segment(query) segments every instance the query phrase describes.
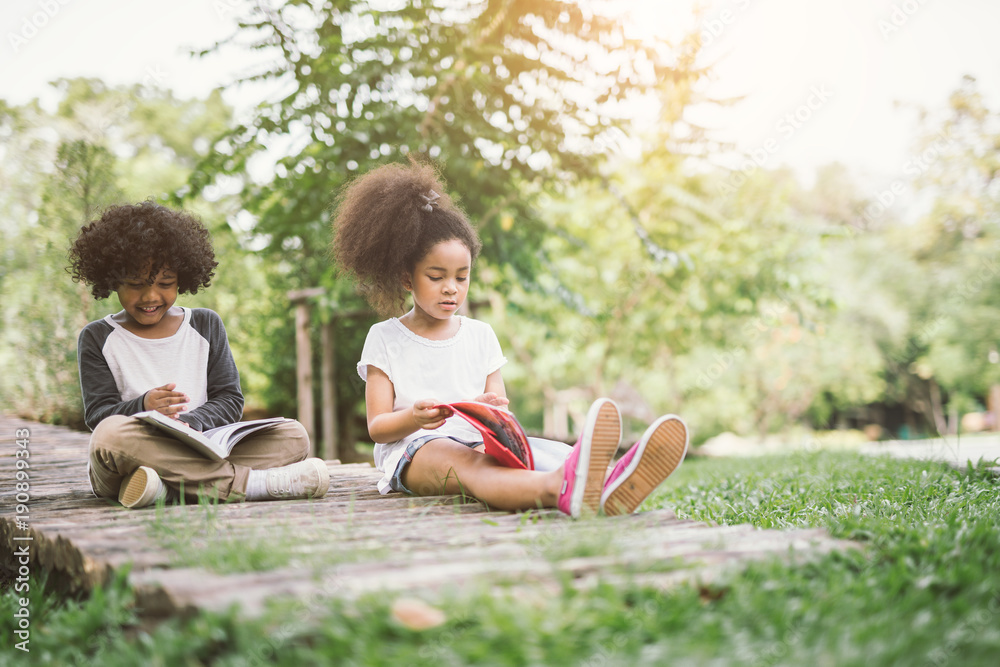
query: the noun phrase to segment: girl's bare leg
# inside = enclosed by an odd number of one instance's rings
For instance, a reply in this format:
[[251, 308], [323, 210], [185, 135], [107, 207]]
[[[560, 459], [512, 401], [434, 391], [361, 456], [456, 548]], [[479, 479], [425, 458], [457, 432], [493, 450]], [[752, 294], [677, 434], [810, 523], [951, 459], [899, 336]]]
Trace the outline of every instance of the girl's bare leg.
[[403, 484], [417, 495], [466, 494], [485, 502], [490, 508], [507, 511], [525, 510], [542, 507], [555, 508], [563, 477], [563, 467], [549, 473], [509, 468], [500, 465], [494, 458], [449, 439], [442, 438], [429, 441], [418, 450], [403, 474]]

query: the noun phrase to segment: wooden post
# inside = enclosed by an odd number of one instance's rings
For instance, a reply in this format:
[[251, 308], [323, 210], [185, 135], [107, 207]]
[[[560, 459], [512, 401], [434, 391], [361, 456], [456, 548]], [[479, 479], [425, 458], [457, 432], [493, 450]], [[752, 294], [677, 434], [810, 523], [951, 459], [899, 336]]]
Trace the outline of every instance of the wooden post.
[[314, 455], [317, 448], [315, 433], [311, 359], [312, 355], [309, 327], [310, 320], [309, 305], [301, 300], [296, 306], [295, 328], [296, 332], [296, 366], [298, 419], [308, 433]]
[[337, 439], [338, 426], [337, 421], [337, 403], [335, 377], [334, 319], [332, 319], [322, 326], [321, 408], [323, 437], [323, 447], [321, 458], [330, 460], [339, 458]]
[[990, 429], [994, 431], [1000, 431], [1000, 384], [993, 384], [989, 390], [987, 404], [988, 411], [992, 416]]
[[295, 320], [296, 342], [296, 363], [298, 418], [309, 436], [312, 449], [314, 455], [320, 451], [316, 438], [315, 417], [315, 410], [313, 396], [312, 363], [312, 352], [309, 327], [310, 321], [310, 306], [307, 299], [326, 293], [323, 287], [288, 292], [288, 297], [296, 308]]

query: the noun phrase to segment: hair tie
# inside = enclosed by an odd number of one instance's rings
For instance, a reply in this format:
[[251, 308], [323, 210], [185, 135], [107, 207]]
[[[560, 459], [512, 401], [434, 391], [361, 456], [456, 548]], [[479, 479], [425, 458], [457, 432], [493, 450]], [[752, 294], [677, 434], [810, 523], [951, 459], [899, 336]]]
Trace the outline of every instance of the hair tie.
[[441, 196], [432, 189], [426, 194], [419, 194], [420, 198], [426, 203], [420, 208], [427, 212], [432, 212], [436, 201]]

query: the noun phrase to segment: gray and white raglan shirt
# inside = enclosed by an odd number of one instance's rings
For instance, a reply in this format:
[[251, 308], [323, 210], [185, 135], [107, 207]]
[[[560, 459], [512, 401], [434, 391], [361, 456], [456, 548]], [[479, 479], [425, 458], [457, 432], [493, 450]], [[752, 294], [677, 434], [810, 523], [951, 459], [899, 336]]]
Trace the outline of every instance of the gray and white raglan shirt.
[[182, 308], [185, 317], [177, 332], [165, 339], [148, 339], [135, 335], [113, 320], [111, 315], [89, 324], [81, 331], [78, 341], [78, 358], [86, 424], [92, 430], [105, 418], [113, 414], [130, 415], [143, 411], [143, 400], [147, 391], [171, 383], [176, 383], [176, 390], [186, 393], [191, 399], [187, 410], [178, 416], [198, 431], [240, 421], [244, 402], [238, 374], [221, 318], [213, 310]]

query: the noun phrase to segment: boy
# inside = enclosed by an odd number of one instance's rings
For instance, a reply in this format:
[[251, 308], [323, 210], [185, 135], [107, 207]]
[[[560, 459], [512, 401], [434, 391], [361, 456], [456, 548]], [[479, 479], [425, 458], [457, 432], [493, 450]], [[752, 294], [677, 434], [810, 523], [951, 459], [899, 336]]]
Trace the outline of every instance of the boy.
[[78, 338], [78, 357], [86, 423], [92, 430], [88, 471], [93, 492], [100, 497], [117, 497], [124, 506], [136, 509], [182, 492], [196, 495], [200, 487], [222, 500], [232, 498], [252, 500], [322, 497], [329, 489], [329, 474], [324, 461], [308, 457], [309, 439], [302, 425], [292, 420], [254, 433], [238, 443], [227, 459], [215, 462], [130, 415], [152, 409], [201, 431], [239, 421], [244, 404], [238, 374], [220, 317], [212, 310], [175, 307], [177, 295], [208, 287], [217, 265], [207, 229], [192, 216], [146, 201], [139, 204], [110, 207], [98, 220], [85, 225], [70, 250], [72, 278], [90, 285], [94, 297], [101, 300], [116, 291], [123, 310], [87, 325]]

